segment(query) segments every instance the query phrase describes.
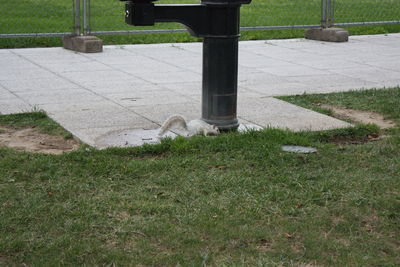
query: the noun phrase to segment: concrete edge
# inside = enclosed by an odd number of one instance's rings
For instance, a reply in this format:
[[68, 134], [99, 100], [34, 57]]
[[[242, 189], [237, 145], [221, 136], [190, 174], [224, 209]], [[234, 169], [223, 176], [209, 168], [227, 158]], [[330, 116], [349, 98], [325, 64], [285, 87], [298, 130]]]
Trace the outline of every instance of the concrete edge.
[[349, 34], [347, 30], [340, 28], [336, 28], [332, 27], [334, 28], [313, 28], [306, 30], [305, 34], [305, 38], [307, 39], [323, 41], [332, 42], [347, 42], [349, 38]]
[[103, 41], [97, 37], [95, 36], [86, 36], [68, 35], [63, 37], [63, 48], [71, 50], [78, 52], [87, 53], [98, 53], [103, 51]]

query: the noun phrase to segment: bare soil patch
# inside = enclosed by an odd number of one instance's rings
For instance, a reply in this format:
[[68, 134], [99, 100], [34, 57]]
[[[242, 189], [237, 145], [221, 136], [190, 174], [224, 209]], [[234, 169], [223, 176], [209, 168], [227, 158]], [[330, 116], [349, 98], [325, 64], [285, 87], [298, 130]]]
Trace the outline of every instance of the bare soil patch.
[[334, 111], [334, 115], [342, 118], [346, 118], [356, 122], [363, 123], [372, 123], [377, 125], [382, 129], [387, 129], [392, 128], [396, 126], [396, 124], [394, 121], [387, 119], [384, 118], [381, 114], [373, 112], [367, 111], [356, 110], [345, 108], [338, 107], [325, 104], [321, 104], [320, 107]]
[[79, 142], [73, 139], [65, 139], [60, 136], [53, 136], [39, 132], [35, 127], [20, 129], [15, 129], [8, 127], [4, 126], [0, 126], [0, 146], [4, 146], [12, 148], [17, 150], [24, 151], [41, 153], [57, 155], [75, 150], [79, 148]]

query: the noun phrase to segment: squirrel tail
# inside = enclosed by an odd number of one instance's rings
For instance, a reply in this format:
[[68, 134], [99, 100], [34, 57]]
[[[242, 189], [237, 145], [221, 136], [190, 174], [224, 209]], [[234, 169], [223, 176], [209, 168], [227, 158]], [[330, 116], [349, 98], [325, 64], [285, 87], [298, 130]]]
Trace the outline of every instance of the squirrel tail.
[[176, 125], [182, 128], [187, 129], [187, 125], [184, 117], [183, 117], [179, 115], [174, 115], [170, 117], [162, 124], [162, 125], [159, 131], [158, 135], [161, 136], [167, 132], [173, 125]]

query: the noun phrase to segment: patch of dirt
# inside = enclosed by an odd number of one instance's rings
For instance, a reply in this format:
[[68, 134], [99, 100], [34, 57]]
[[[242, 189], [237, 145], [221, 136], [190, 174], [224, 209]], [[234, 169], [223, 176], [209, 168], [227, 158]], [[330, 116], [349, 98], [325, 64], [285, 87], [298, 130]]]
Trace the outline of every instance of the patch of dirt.
[[259, 242], [256, 247], [257, 247], [258, 250], [262, 252], [268, 252], [273, 251], [272, 246], [272, 245], [269, 241], [269, 240], [263, 238], [259, 240]]
[[346, 118], [356, 122], [363, 123], [372, 123], [377, 125], [382, 129], [387, 129], [392, 128], [396, 126], [396, 124], [394, 121], [387, 119], [384, 118], [381, 114], [373, 112], [366, 111], [356, 110], [345, 108], [338, 107], [325, 104], [319, 104], [320, 107], [331, 110], [333, 111], [334, 115], [342, 118]]
[[0, 126], [0, 146], [4, 146], [15, 149], [21, 151], [33, 152], [49, 154], [57, 155], [75, 150], [79, 148], [79, 142], [73, 139], [69, 139], [67, 140], [60, 136], [52, 136], [47, 134], [41, 133], [35, 128], [14, 129], [9, 127], [4, 126]]
[[9, 258], [0, 254], [0, 264], [6, 263], [9, 259]]

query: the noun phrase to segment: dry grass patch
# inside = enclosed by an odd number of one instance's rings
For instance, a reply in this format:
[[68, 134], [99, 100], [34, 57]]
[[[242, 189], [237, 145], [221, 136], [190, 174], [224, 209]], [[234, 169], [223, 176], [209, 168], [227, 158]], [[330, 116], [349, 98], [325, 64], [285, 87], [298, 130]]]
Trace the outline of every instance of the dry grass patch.
[[375, 112], [358, 110], [353, 109], [334, 106], [326, 104], [320, 104], [319, 107], [327, 109], [332, 110], [335, 117], [343, 118], [360, 123], [366, 124], [370, 123], [378, 125], [382, 129], [387, 129], [396, 127], [396, 123], [393, 120], [387, 119], [381, 114]]
[[19, 129], [15, 129], [11, 127], [4, 126], [0, 126], [0, 146], [4, 146], [18, 150], [23, 151], [41, 153], [57, 155], [67, 152], [73, 151], [79, 148], [79, 142], [73, 139], [66, 139], [60, 136], [52, 136], [45, 133], [40, 132], [36, 127], [31, 127]]

